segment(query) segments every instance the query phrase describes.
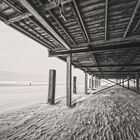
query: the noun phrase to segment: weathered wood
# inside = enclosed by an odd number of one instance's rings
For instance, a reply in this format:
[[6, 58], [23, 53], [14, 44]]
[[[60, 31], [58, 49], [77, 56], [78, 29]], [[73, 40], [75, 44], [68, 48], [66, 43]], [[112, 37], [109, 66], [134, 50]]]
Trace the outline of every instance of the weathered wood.
[[91, 77], [91, 89], [94, 89], [94, 83], [93, 74]]
[[137, 64], [117, 64], [103, 65], [87, 65], [85, 66], [81, 65], [80, 67], [80, 65], [77, 67], [82, 68], [92, 68], [105, 67], [121, 67], [122, 66], [129, 67], [133, 66], [131, 67], [139, 67], [140, 65], [140, 63], [135, 63]]
[[56, 80], [56, 70], [51, 70], [53, 69], [49, 70], [49, 81], [48, 94], [48, 103], [53, 104], [55, 104], [55, 94]]
[[71, 86], [72, 82], [71, 83], [72, 72], [71, 59], [71, 54], [68, 54], [67, 57], [67, 69], [66, 82], [66, 93], [67, 91], [66, 98], [66, 105], [70, 107], [71, 107], [71, 103], [72, 93], [72, 84]]
[[85, 94], [87, 94], [88, 86], [88, 74], [89, 73], [85, 72]]
[[76, 84], [77, 86], [76, 82], [77, 78], [75, 75], [73, 78], [73, 93], [76, 94], [77, 93], [77, 89]]
[[136, 91], [139, 92], [139, 75], [137, 73], [136, 78]]
[[108, 37], [108, 0], [106, 0], [105, 7], [105, 43], [107, 41]]
[[54, 51], [49, 52], [49, 56], [61, 56], [72, 53], [74, 54], [75, 52], [75, 54], [88, 52], [89, 53], [97, 53], [106, 51], [110, 51], [123, 50], [128, 49], [139, 48], [140, 44], [140, 42], [136, 42], [134, 43], [133, 41], [133, 43], [118, 45], [110, 45], [106, 46], [94, 47], [86, 48], [88, 47], [84, 48], [80, 48], [69, 50], [58, 51], [52, 52]]
[[37, 19], [51, 34], [63, 45], [66, 49], [70, 50], [70, 48], [66, 43], [55, 31], [47, 22], [41, 14], [37, 11], [36, 10], [29, 2], [30, 1], [24, 0], [19, 0], [22, 5]]
[[129, 84], [130, 79], [129, 81], [129, 76], [127, 76], [127, 86], [129, 89], [130, 86], [130, 82]]
[[139, 9], [140, 5], [140, 0], [138, 0], [138, 1], [132, 15], [129, 22], [123, 37], [124, 39], [126, 37], [131, 26], [136, 15]]

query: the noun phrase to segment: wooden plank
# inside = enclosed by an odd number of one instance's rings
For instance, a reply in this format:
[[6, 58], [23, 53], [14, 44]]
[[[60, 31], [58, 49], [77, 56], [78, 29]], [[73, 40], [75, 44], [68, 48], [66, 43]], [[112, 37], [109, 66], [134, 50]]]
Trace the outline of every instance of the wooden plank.
[[84, 52], [93, 53], [97, 53], [107, 51], [112, 51], [123, 50], [128, 49], [139, 48], [140, 44], [140, 42], [132, 42], [134, 43], [129, 43], [116, 45], [112, 45], [104, 46], [105, 45], [98, 47], [92, 47], [88, 48], [90, 47], [80, 48], [70, 50], [62, 51], [58, 51], [52, 52], [54, 51], [49, 52], [49, 56], [61, 56], [71, 53], [71, 54], [86, 53]]
[[67, 92], [66, 97], [66, 105], [69, 107], [71, 107], [71, 103], [72, 93], [72, 84], [71, 86], [72, 82], [71, 84], [72, 71], [71, 60], [71, 56], [72, 58], [71, 54], [68, 54], [67, 57], [67, 69], [66, 82], [66, 88]]
[[138, 0], [138, 1], [132, 15], [126, 29], [124, 35], [123, 34], [123, 39], [126, 37], [131, 26], [138, 11], [140, 6], [140, 0]]
[[88, 92], [88, 74], [89, 73], [85, 72], [85, 94], [89, 93]]
[[77, 78], [75, 75], [73, 78], [73, 93], [76, 94], [77, 93], [77, 89], [76, 84], [77, 86], [76, 82]]
[[105, 7], [105, 43], [107, 41], [108, 37], [108, 0], [106, 0]]
[[53, 69], [49, 70], [49, 81], [48, 94], [48, 103], [53, 104], [55, 104], [55, 94], [56, 80], [56, 70], [51, 70]]
[[63, 45], [66, 49], [70, 50], [70, 48], [66, 43], [55, 31], [48, 23], [41, 14], [37, 11], [36, 10], [29, 2], [30, 1], [24, 0], [19, 0], [22, 5], [37, 19], [51, 34]]

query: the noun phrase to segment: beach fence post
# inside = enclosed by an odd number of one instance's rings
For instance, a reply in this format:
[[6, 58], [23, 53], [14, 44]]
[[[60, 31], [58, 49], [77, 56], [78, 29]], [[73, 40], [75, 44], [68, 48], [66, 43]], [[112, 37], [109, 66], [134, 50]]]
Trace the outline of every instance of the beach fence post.
[[53, 104], [55, 104], [55, 94], [56, 80], [56, 70], [50, 69], [49, 72], [49, 81], [48, 94], [48, 103]]
[[72, 90], [72, 87], [71, 82], [72, 84], [71, 80], [72, 76], [72, 72], [71, 59], [72, 55], [71, 54], [67, 54], [67, 68], [66, 81], [66, 105], [69, 107], [71, 107], [71, 103], [72, 93], [71, 94]]
[[76, 86], [76, 82], [77, 78], [75, 75], [73, 78], [73, 93], [76, 94], [77, 93], [76, 88], [77, 90]]
[[136, 91], [139, 92], [139, 77], [137, 73], [136, 78]]
[[85, 94], [87, 94], [88, 84], [88, 75], [86, 71], [85, 73]]

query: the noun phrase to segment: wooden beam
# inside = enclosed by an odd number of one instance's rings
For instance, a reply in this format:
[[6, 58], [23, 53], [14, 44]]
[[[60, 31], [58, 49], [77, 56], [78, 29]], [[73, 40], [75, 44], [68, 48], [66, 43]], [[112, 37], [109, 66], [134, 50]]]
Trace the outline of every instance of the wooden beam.
[[25, 0], [19, 0], [22, 5], [37, 19], [51, 34], [61, 43], [64, 47], [65, 48], [69, 50], [70, 50], [70, 48], [65, 42], [55, 31], [48, 23], [42, 15], [31, 5], [29, 1]]
[[129, 80], [130, 79], [128, 75], [127, 78], [127, 86], [129, 90], [130, 85]]
[[92, 68], [105, 67], [119, 67], [123, 66], [128, 67], [140, 67], [140, 63], [135, 63], [137, 64], [116, 64], [102, 65], [87, 65], [85, 66], [81, 65], [80, 67], [80, 65], [77, 67], [82, 68]]
[[[102, 73], [133, 73], [140, 72], [140, 70], [127, 71], [104, 71], [103, 69]], [[87, 72], [92, 72], [93, 74], [96, 73], [100, 73], [100, 71], [94, 71], [90, 70]]]
[[66, 99], [66, 105], [70, 107], [71, 107], [71, 104], [72, 100], [71, 102], [72, 94], [72, 84], [71, 86], [72, 82], [71, 83], [72, 72], [71, 59], [72, 55], [71, 57], [71, 54], [68, 54], [67, 57], [67, 69], [66, 82], [66, 88], [67, 92]]
[[89, 73], [85, 72], [85, 94], [87, 94], [88, 90], [87, 92], [88, 88], [88, 74]]
[[[138, 49], [134, 49], [130, 51], [128, 55], [124, 58], [123, 63], [124, 65], [132, 61], [132, 59], [135, 55], [137, 52], [138, 51], [140, 51]], [[124, 69], [124, 66], [122, 66], [118, 71], [118, 72]]]
[[140, 44], [140, 42], [135, 42], [133, 43], [124, 44], [120, 45], [110, 45], [106, 46], [94, 47], [89, 48], [85, 47], [86, 48], [80, 48], [69, 50], [63, 51], [49, 52], [49, 56], [62, 56], [68, 54], [72, 53], [70, 54], [86, 53], [84, 52], [91, 53], [97, 53], [107, 51], [112, 51], [121, 50], [130, 49], [139, 48]]
[[53, 44], [42, 35], [38, 32], [29, 26], [28, 24], [24, 23], [22, 23], [26, 25], [24, 26], [26, 26], [37, 34], [42, 37], [45, 43], [49, 46], [51, 46], [48, 48], [53, 48], [54, 47]]
[[32, 14], [28, 12], [21, 14], [13, 18], [8, 19], [5, 23], [9, 25], [9, 24], [17, 22], [30, 17], [31, 15], [32, 17]]
[[50, 14], [59, 25], [65, 33], [73, 43], [76, 47], [76, 43], [75, 42], [69, 34], [68, 32], [63, 26], [58, 19], [57, 17], [56, 19], [56, 17], [52, 12], [51, 10], [48, 11]]
[[53, 104], [55, 104], [55, 94], [56, 80], [56, 70], [51, 70], [53, 69], [49, 70], [49, 81], [48, 94], [48, 103]]
[[136, 91], [139, 92], [139, 74], [137, 72], [136, 77]]
[[74, 5], [76, 12], [81, 24], [87, 39], [88, 43], [90, 43], [89, 35], [88, 34], [85, 26], [82, 18], [80, 13], [79, 9], [75, 0], [73, 0]]
[[[31, 34], [30, 36], [30, 32], [29, 34], [25, 29], [25, 32], [22, 28], [18, 27], [16, 24], [15, 25], [13, 21], [13, 24], [12, 22], [9, 24], [12, 28], [14, 26], [14, 30], [15, 29], [19, 31], [27, 36], [40, 43], [41, 41], [39, 40], [41, 39], [39, 39], [33, 35]], [[24, 13], [22, 13], [20, 9], [16, 7], [15, 6], [14, 4], [6, 0], [4, 0], [4, 2], [15, 10], [21, 15], [26, 14]], [[50, 44], [48, 40], [46, 39], [41, 35], [45, 40], [43, 43], [40, 44], [44, 44], [42, 45], [44, 46], [50, 50], [54, 47], [51, 46], [54, 44]], [[35, 23], [33, 19], [32, 21], [31, 17], [30, 19], [35, 25], [39, 26], [36, 22]], [[30, 29], [34, 30], [38, 35], [39, 33], [26, 24], [26, 27], [27, 25]], [[32, 14], [28, 12], [25, 13], [27, 14], [29, 15], [28, 19]], [[7, 24], [8, 24], [8, 20], [3, 21]], [[46, 44], [44, 43], [47, 42]], [[16, 25], [16, 29], [15, 27]], [[42, 30], [44, 30], [43, 28]]]
[[108, 0], [106, 0], [105, 7], [105, 43], [107, 41], [108, 37]]
[[124, 35], [123, 34], [123, 39], [126, 37], [131, 26], [137, 13], [140, 6], [140, 0], [138, 0], [138, 1], [132, 15], [126, 29]]
[[134, 33], [136, 31], [140, 24], [140, 19], [139, 19], [134, 28], [133, 31]]
[[76, 94], [77, 92], [76, 82], [77, 78], [75, 75], [73, 78], [73, 93]]

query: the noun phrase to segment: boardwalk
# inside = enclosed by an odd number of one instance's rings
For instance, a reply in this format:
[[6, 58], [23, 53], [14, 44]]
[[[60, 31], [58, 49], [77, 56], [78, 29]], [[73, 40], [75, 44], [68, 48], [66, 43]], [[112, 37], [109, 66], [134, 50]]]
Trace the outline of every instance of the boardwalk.
[[119, 87], [116, 87], [111, 89], [95, 95], [78, 95], [77, 97], [73, 97], [77, 100], [77, 104], [74, 108], [69, 108], [65, 106], [65, 99], [63, 99], [56, 104], [58, 105], [39, 104], [32, 107], [20, 110], [20, 111], [3, 114], [0, 117], [0, 140], [82, 140], [80, 139], [87, 140], [139, 140], [140, 138], [140, 95], [133, 92]]

